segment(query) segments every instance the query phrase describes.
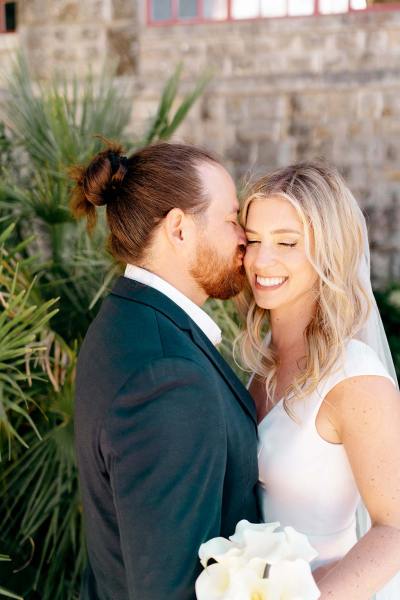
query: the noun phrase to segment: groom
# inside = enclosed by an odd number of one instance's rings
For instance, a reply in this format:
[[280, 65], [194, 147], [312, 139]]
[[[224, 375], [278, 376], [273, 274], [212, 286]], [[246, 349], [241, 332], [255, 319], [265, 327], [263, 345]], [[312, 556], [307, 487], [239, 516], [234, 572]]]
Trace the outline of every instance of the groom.
[[81, 600], [194, 600], [194, 584], [200, 570], [198, 551], [200, 544], [213, 537], [232, 535], [238, 520], [260, 521], [255, 491], [258, 477], [256, 415], [251, 397], [216, 349], [222, 334], [216, 323], [199, 307], [210, 297], [226, 299], [240, 292], [244, 283], [243, 257], [246, 240], [237, 220], [238, 204], [234, 183], [225, 169], [211, 155], [191, 146], [161, 143], [140, 151], [128, 159], [110, 152], [110, 171], [127, 173], [119, 183], [118, 197], [107, 204], [108, 222], [112, 225], [110, 244], [116, 258], [129, 257], [124, 276], [119, 278], [87, 333], [78, 360], [76, 408], [76, 445], [89, 561], [82, 585]]

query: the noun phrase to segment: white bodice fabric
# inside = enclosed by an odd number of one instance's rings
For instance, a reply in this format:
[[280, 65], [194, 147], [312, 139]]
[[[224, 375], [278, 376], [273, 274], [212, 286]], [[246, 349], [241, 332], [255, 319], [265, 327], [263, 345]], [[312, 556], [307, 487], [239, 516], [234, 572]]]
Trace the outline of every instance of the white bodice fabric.
[[364, 343], [353, 339], [347, 343], [344, 354], [336, 370], [321, 381], [317, 389], [304, 399], [292, 402], [289, 407], [294, 411], [297, 421], [293, 420], [285, 411], [282, 402], [278, 402], [259, 424], [259, 471], [261, 504], [264, 520], [270, 522], [279, 521], [282, 526], [291, 526], [308, 537], [311, 544], [319, 554], [312, 565], [313, 569], [343, 557], [356, 542], [356, 511], [360, 498], [356, 483], [343, 445], [329, 443], [320, 436], [316, 428], [315, 421], [324, 398], [339, 382], [350, 377], [365, 375], [375, 375], [387, 377], [394, 383], [374, 351]]

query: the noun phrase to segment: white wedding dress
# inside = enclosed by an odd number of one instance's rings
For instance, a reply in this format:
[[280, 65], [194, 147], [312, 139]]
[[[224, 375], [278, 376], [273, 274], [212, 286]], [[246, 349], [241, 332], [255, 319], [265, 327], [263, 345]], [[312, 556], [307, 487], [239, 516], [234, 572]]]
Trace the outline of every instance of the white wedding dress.
[[357, 541], [356, 522], [356, 511], [360, 501], [360, 495], [343, 445], [330, 443], [324, 440], [317, 431], [315, 421], [324, 398], [339, 382], [350, 377], [365, 375], [375, 375], [388, 378], [396, 385], [392, 378], [374, 350], [363, 342], [353, 339], [347, 343], [344, 355], [337, 369], [321, 381], [316, 390], [304, 399], [291, 403], [290, 407], [294, 412], [297, 422], [286, 413], [282, 402], [277, 403], [259, 424], [259, 469], [261, 504], [264, 520], [269, 522], [278, 521], [284, 526], [291, 526], [306, 536], [319, 555], [311, 565], [313, 569], [343, 557]]

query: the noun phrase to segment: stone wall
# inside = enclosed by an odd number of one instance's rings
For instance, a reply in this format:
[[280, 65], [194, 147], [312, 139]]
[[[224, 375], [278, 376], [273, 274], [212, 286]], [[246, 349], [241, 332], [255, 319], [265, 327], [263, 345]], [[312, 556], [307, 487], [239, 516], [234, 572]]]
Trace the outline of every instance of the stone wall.
[[[368, 215], [375, 283], [381, 284], [390, 279], [400, 279], [400, 9], [334, 16], [293, 18], [150, 28], [145, 25], [143, 0], [20, 0], [18, 37], [38, 78], [46, 78], [54, 69], [67, 73], [98, 72], [106, 59], [115, 61], [122, 80], [134, 82], [133, 114], [130, 129], [134, 136], [139, 135], [156, 109], [163, 83], [179, 62], [184, 61], [185, 72], [182, 90], [188, 90], [206, 69], [213, 69], [214, 76], [205, 93], [178, 132], [179, 139], [207, 146], [219, 154], [238, 180], [250, 173], [257, 174], [290, 162], [317, 156], [326, 158], [337, 165]], [[0, 36], [0, 66], [3, 56], [1, 42], [6, 36]]]
[[19, 47], [19, 35], [15, 33], [4, 33], [0, 35], [0, 99], [1, 97], [2, 87], [5, 87], [3, 82], [9, 73], [13, 58], [14, 58], [15, 54]]
[[238, 179], [306, 158], [321, 157], [333, 162], [343, 174], [368, 216], [375, 282], [380, 285], [389, 278], [400, 278], [400, 10], [333, 16], [266, 20], [142, 29], [140, 40], [140, 75], [143, 86], [139, 115], [155, 103], [160, 91], [160, 83], [177, 62], [184, 59], [188, 87], [207, 67], [214, 69], [214, 78], [207, 91], [178, 133], [181, 139], [208, 146], [219, 153]]
[[122, 0], [22, 0], [18, 7], [18, 33], [22, 46], [26, 49], [32, 67], [39, 78], [46, 79], [53, 70], [64, 73], [83, 75], [89, 71], [97, 74], [103, 67], [105, 61], [110, 60], [116, 65], [118, 75], [134, 76], [137, 66], [137, 38], [138, 32], [135, 1], [129, 2]]

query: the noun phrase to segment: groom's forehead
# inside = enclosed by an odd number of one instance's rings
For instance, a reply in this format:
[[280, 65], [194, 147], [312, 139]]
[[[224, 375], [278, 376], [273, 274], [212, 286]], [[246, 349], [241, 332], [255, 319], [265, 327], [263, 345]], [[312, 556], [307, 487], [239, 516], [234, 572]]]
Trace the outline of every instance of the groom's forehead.
[[204, 163], [199, 168], [199, 173], [201, 177], [205, 191], [209, 198], [209, 208], [213, 211], [222, 212], [228, 214], [234, 214], [238, 212], [240, 208], [235, 184], [231, 176], [222, 165], [216, 164], [210, 164]]

